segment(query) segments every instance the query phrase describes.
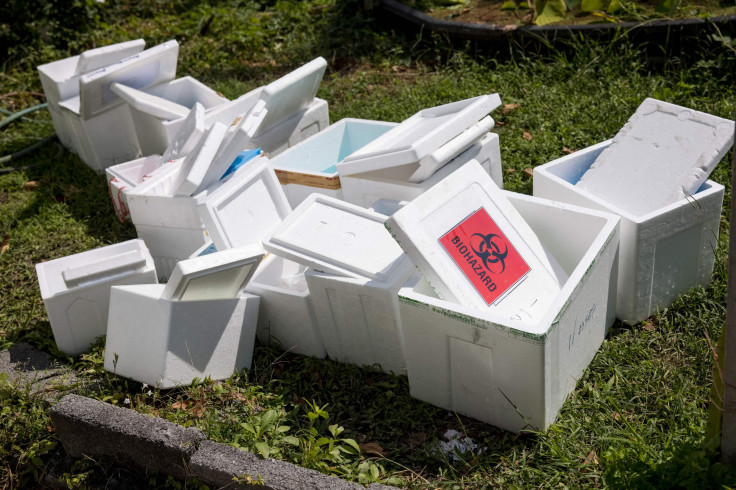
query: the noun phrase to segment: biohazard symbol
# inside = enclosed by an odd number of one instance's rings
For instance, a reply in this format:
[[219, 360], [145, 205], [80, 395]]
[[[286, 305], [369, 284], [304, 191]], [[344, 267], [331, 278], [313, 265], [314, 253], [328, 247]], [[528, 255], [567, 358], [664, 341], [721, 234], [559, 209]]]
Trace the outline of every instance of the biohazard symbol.
[[[483, 235], [479, 233], [476, 233], [471, 236], [471, 247], [475, 253], [483, 262], [486, 268], [493, 273], [500, 274], [504, 272], [505, 268], [505, 261], [508, 254], [508, 247], [504, 239], [498, 235], [494, 234]], [[490, 264], [499, 264], [501, 269], [497, 271], [492, 269], [499, 267]]]

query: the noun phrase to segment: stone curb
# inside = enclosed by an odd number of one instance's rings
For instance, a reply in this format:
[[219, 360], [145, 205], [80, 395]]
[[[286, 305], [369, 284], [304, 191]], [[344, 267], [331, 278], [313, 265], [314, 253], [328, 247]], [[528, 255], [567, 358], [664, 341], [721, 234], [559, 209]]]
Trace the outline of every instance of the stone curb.
[[[76, 395], [67, 395], [48, 411], [64, 448], [71, 457], [92, 456], [109, 456], [120, 462], [146, 471], [155, 470], [182, 480], [193, 476], [204, 483], [218, 487], [234, 487], [243, 486], [279, 490], [303, 489], [354, 490], [367, 487], [285, 462], [259, 456], [227, 445], [209, 441], [202, 431], [138, 413], [130, 409], [118, 407], [96, 400]], [[368, 488], [375, 490], [395, 488], [373, 483]]]
[[187, 428], [165, 420], [138, 413], [132, 410], [113, 406], [107, 403], [76, 395], [67, 395], [49, 410], [50, 415], [63, 446], [67, 453], [72, 457], [93, 456], [109, 456], [124, 464], [133, 466], [146, 471], [156, 470], [182, 480], [189, 476], [188, 466], [191, 456], [195, 453], [197, 444], [207, 438], [200, 429]]

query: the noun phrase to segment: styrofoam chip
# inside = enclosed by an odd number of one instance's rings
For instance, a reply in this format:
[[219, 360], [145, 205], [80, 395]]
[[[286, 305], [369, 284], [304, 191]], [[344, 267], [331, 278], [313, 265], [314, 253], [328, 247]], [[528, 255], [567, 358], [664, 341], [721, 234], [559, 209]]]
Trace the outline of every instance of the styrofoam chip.
[[391, 275], [397, 269], [405, 265], [406, 258], [403, 252], [387, 232], [383, 225], [386, 216], [334, 198], [314, 193], [304, 201], [277, 227], [263, 241], [264, 247], [270, 252], [308, 266], [316, 270], [349, 277], [366, 278], [380, 280]]
[[[179, 196], [190, 196], [196, 193], [198, 190], [206, 188], [210, 183], [216, 180], [211, 177], [216, 174], [211, 168], [213, 158], [221, 144], [227, 130], [226, 125], [219, 123], [215, 123], [200, 140], [197, 146], [189, 155], [185, 157], [179, 174], [172, 183], [173, 194]], [[223, 173], [216, 173], [218, 178]]]
[[189, 154], [195, 147], [200, 140], [205, 131], [205, 111], [204, 107], [201, 103], [197, 102], [189, 112], [186, 118], [161, 157], [164, 162]]
[[654, 99], [647, 98], [614, 138], [610, 146], [603, 151], [576, 184], [580, 188], [636, 216], [640, 216], [664, 207], [696, 193], [733, 143], [735, 122]]
[[[422, 110], [402, 122], [395, 128], [345, 158], [338, 166], [338, 170], [341, 175], [351, 175], [419, 162], [428, 155], [455, 138], [501, 105], [500, 97], [496, 94], [489, 94]], [[421, 172], [416, 178], [423, 177]]]
[[178, 262], [161, 296], [162, 299], [176, 301], [192, 301], [236, 298], [242, 292], [261, 261], [265, 253], [259, 244], [251, 245], [217, 252]]
[[110, 85], [110, 89], [117, 95], [133, 107], [143, 112], [162, 119], [169, 120], [185, 117], [189, 114], [190, 109], [167, 99], [150, 94], [122, 84], [123, 83], [115, 82]]
[[137, 39], [130, 41], [124, 42], [92, 49], [86, 51], [81, 54], [73, 75], [80, 75], [117, 62], [142, 51], [145, 46], [145, 39]]
[[81, 100], [79, 113], [83, 119], [88, 119], [120, 103], [121, 99], [111, 88], [112, 84], [116, 82], [135, 89], [146, 88], [175, 78], [178, 53], [178, 44], [174, 39], [153, 47], [115, 63], [83, 75], [79, 79]]
[[489, 176], [476, 161], [463, 166], [388, 218], [386, 226], [441, 298], [464, 305], [484, 309], [492, 308], [495, 313], [526, 323], [535, 323], [548, 309], [561, 289], [559, 280], [561, 269], [546, 251], [534, 232], [504, 196]]

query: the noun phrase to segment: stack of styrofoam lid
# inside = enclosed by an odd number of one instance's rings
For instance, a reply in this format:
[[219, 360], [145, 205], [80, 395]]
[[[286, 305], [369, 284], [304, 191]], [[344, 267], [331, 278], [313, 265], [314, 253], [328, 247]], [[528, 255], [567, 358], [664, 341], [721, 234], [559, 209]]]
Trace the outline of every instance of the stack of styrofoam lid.
[[398, 273], [403, 273], [410, 264], [409, 260], [384, 227], [385, 216], [358, 206], [327, 196], [313, 193], [264, 239], [263, 244], [267, 251], [322, 272], [348, 277], [390, 282]]
[[457, 170], [388, 218], [385, 225], [442, 299], [481, 309], [532, 326], [541, 319], [557, 296], [567, 276], [522, 217], [503, 195], [491, 178], [476, 161]]
[[344, 159], [336, 165], [340, 175], [351, 175], [376, 171], [387, 168], [410, 165], [416, 168], [409, 178], [409, 182], [423, 182], [443, 166], [484, 136], [494, 126], [494, 121], [488, 114], [502, 104], [498, 94], [488, 94], [431, 108], [422, 110]]
[[[324, 58], [319, 57], [262, 88], [255, 104], [239, 123], [232, 126], [229, 131], [226, 144], [223, 148], [216, 164], [224, 172], [230, 164], [241, 151], [259, 146], [258, 138], [285, 121], [291, 116], [307, 110], [315, 97], [327, 65]], [[287, 135], [294, 129], [290, 128], [286, 131]]]
[[266, 157], [256, 157], [232, 174], [229, 179], [219, 181], [194, 197], [199, 217], [205, 225], [217, 250], [224, 250], [249, 244], [258, 243], [291, 213], [291, 208], [280, 184]]
[[246, 286], [261, 262], [265, 252], [259, 243], [250, 245], [216, 252], [192, 258], [178, 262], [162, 294], [160, 299], [175, 301], [195, 301], [236, 298], [243, 293]]
[[79, 80], [79, 96], [68, 99], [59, 105], [79, 115], [84, 119], [88, 119], [124, 102], [112, 87], [117, 87], [121, 93], [120, 86], [126, 86], [138, 89], [152, 86], [175, 79], [178, 54], [178, 44], [174, 39], [136, 54], [118, 62], [103, 67], [81, 76]]
[[610, 146], [603, 151], [575, 185], [636, 216], [644, 215], [695, 194], [734, 142], [734, 122], [729, 120], [648, 97], [614, 138]]

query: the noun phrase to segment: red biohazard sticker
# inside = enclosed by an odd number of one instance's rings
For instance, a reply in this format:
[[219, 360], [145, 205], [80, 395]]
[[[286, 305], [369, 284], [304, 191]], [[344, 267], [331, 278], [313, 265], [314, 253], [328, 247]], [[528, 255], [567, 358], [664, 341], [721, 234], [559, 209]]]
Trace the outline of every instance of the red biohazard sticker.
[[480, 208], [441, 237], [439, 241], [488, 305], [500, 298], [531, 271], [529, 266], [484, 208]]

